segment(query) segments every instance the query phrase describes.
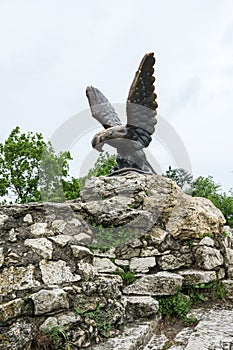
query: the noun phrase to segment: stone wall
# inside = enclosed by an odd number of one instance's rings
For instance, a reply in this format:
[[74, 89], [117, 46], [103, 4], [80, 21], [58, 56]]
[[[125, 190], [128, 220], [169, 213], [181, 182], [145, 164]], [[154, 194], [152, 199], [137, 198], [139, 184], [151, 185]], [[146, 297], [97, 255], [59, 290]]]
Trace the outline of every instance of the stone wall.
[[[229, 298], [233, 298], [233, 231], [224, 226], [225, 220], [220, 211], [214, 207], [210, 201], [202, 198], [193, 198], [183, 193], [177, 185], [169, 179], [158, 176], [133, 174], [122, 177], [109, 177], [93, 178], [87, 182], [80, 200], [63, 203], [37, 203], [0, 207], [0, 349], [46, 349], [50, 341], [50, 335], [53, 330], [65, 330], [64, 341], [67, 336], [74, 348], [81, 349], [101, 341], [104, 337], [118, 334], [123, 325], [141, 318], [151, 318], [157, 321], [158, 303], [155, 297], [174, 294], [181, 288], [209, 282], [219, 279], [225, 282]], [[61, 347], [58, 340], [54, 339], [54, 349]]]

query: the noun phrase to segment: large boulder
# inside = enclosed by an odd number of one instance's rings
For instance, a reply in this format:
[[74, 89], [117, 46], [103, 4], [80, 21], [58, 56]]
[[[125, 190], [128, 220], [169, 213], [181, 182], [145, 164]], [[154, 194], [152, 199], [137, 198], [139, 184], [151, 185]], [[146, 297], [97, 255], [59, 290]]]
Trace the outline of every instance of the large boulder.
[[207, 233], [217, 234], [222, 232], [225, 221], [224, 217], [220, 210], [215, 207], [210, 200], [204, 198], [192, 197], [184, 193], [178, 185], [170, 179], [157, 175], [129, 174], [121, 177], [106, 177], [92, 178], [88, 180], [81, 194], [82, 203], [81, 204], [82, 209], [90, 216], [94, 218], [96, 224], [103, 224], [124, 225], [140, 232], [153, 232], [154, 237], [154, 226], [164, 230], [174, 237], [183, 239], [198, 238]]

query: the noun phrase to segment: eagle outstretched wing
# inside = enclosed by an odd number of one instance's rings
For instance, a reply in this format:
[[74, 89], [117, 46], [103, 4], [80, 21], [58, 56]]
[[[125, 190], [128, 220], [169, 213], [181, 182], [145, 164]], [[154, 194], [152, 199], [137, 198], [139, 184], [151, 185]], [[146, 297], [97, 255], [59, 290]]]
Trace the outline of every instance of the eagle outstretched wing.
[[97, 89], [91, 86], [87, 88], [86, 92], [93, 117], [99, 121], [103, 125], [106, 130], [102, 130], [95, 135], [92, 141], [92, 146], [101, 152], [104, 143], [108, 143], [117, 149], [117, 159], [118, 167], [116, 171], [127, 168], [132, 168], [139, 171], [149, 173], [154, 173], [153, 169], [150, 165], [146, 158], [143, 148], [148, 146], [151, 140], [151, 136], [155, 130], [154, 127], [157, 122], [155, 117], [157, 108], [156, 95], [154, 92], [154, 83], [155, 79], [153, 75], [155, 59], [153, 53], [148, 53], [143, 58], [134, 79], [130, 89], [127, 101], [127, 125], [122, 125], [113, 107], [104, 95]]
[[103, 125], [105, 129], [118, 125], [121, 125], [121, 122], [116, 113], [113, 107], [106, 97], [96, 88], [92, 86], [88, 86], [86, 90], [86, 94], [88, 99], [92, 114], [92, 116], [96, 119]]
[[136, 73], [134, 79], [130, 88], [127, 100], [127, 127], [133, 127], [136, 134], [138, 134], [139, 141], [146, 147], [148, 146], [151, 140], [151, 136], [154, 132], [157, 121], [155, 117], [157, 113], [156, 114], [156, 109], [158, 105], [156, 101], [157, 96], [154, 92], [154, 83], [155, 79], [153, 75], [154, 71], [155, 58], [153, 53], [149, 53], [144, 56]]

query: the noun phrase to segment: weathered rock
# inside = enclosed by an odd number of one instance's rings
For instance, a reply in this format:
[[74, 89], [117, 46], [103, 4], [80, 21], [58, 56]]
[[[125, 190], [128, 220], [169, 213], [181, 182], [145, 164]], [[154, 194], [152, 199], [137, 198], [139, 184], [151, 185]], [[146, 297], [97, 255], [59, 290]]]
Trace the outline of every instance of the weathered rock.
[[201, 246], [197, 248], [196, 253], [196, 259], [198, 267], [199, 267], [206, 270], [210, 270], [222, 265], [223, 265], [223, 257], [219, 250], [216, 249], [211, 247], [205, 246]]
[[149, 268], [153, 267], [157, 264], [156, 263], [155, 257], [145, 257], [143, 258], [132, 258], [130, 262], [130, 270], [135, 272], [138, 273], [144, 273], [149, 272]]
[[140, 253], [140, 257], [150, 257], [158, 255], [160, 255], [160, 253], [157, 248], [151, 247], [145, 247], [147, 248], [143, 248]]
[[55, 231], [55, 232], [59, 233], [63, 233], [64, 230], [66, 226], [66, 222], [65, 221], [60, 219], [60, 221], [58, 218], [56, 221], [55, 219], [52, 223], [52, 226]]
[[41, 223], [36, 223], [30, 226], [30, 230], [32, 235], [35, 236], [43, 236], [49, 233], [52, 235], [53, 234], [52, 231], [47, 229], [47, 223], [45, 222], [43, 223], [39, 222]]
[[17, 299], [15, 299], [7, 303], [1, 304], [0, 307], [0, 324], [5, 322], [20, 315], [24, 306], [24, 300], [19, 298]]
[[4, 259], [3, 248], [0, 248], [0, 267], [3, 265], [4, 261]]
[[83, 282], [82, 285], [82, 290], [85, 295], [90, 296], [104, 296], [105, 298], [112, 299], [118, 299], [121, 295], [122, 294], [120, 290], [122, 286], [123, 282], [121, 277], [116, 275], [105, 275], [103, 276], [97, 276], [94, 281]]
[[26, 239], [24, 245], [25, 243], [25, 246], [32, 248], [32, 250], [38, 254], [43, 258], [47, 259], [51, 259], [52, 257], [53, 250], [53, 246], [51, 242], [47, 239], [45, 238], [39, 238], [37, 239]]
[[227, 275], [228, 279], [232, 279], [233, 281], [233, 266], [229, 266], [227, 270]]
[[52, 311], [63, 309], [67, 309], [69, 308], [69, 304], [67, 296], [67, 294], [64, 290], [60, 289], [55, 289], [51, 290], [41, 290], [38, 292], [30, 296], [34, 304], [35, 311], [35, 315], [39, 315], [48, 313]]
[[90, 249], [87, 248], [82, 246], [75, 245], [71, 245], [71, 247], [74, 257], [76, 257], [80, 259], [89, 258], [90, 258], [94, 255], [93, 254], [90, 250]]
[[66, 312], [66, 313], [59, 315], [51, 317], [48, 317], [45, 321], [40, 327], [40, 330], [44, 332], [49, 332], [53, 328], [59, 326], [66, 327], [74, 324], [78, 324], [81, 323], [82, 319], [83, 318], [79, 315], [73, 312]]
[[20, 350], [24, 349], [26, 350], [30, 349], [31, 342], [34, 334], [33, 333], [33, 326], [30, 322], [23, 319], [20, 319], [14, 323], [10, 326], [8, 327], [7, 331], [2, 334], [0, 331], [0, 335], [1, 340], [0, 345], [0, 349], [3, 350]]
[[8, 215], [4, 214], [0, 214], [0, 226], [4, 225], [4, 224], [7, 220], [8, 219]]
[[10, 242], [14, 242], [17, 241], [17, 235], [19, 234], [16, 233], [14, 228], [12, 228], [9, 233], [8, 239]]
[[117, 247], [116, 254], [117, 258], [120, 259], [130, 259], [134, 257], [139, 257], [140, 255], [140, 248], [132, 248], [127, 246], [123, 246], [121, 247]]
[[144, 276], [137, 280], [132, 284], [123, 289], [124, 294], [147, 295], [155, 296], [164, 295], [171, 295], [175, 294], [182, 285], [183, 277], [177, 274], [167, 272], [159, 272], [153, 275], [148, 275]]
[[18, 267], [12, 266], [8, 268], [4, 268], [1, 274], [0, 275], [0, 295], [3, 294], [3, 295], [11, 292], [17, 290], [23, 290], [40, 286], [40, 284], [36, 279], [35, 281], [34, 275], [35, 267], [31, 264], [25, 267]]
[[78, 264], [78, 268], [81, 275], [82, 275], [82, 279], [84, 279], [86, 281], [93, 279], [95, 275], [97, 275], [98, 272], [96, 268], [92, 265], [86, 262], [84, 262], [81, 260]]
[[200, 241], [199, 245], [205, 245], [210, 247], [214, 247], [215, 242], [214, 241], [213, 239], [207, 236], [205, 237]]
[[202, 235], [208, 233], [220, 233], [220, 227], [224, 227], [225, 219], [221, 211], [214, 206], [211, 201], [205, 198], [193, 197], [184, 194], [180, 194], [180, 195], [177, 199], [177, 204], [173, 209], [171, 215], [168, 220], [166, 226], [166, 231], [175, 237], [179, 237], [183, 239], [194, 238], [198, 238]]
[[49, 237], [49, 239], [53, 241], [58, 245], [62, 247], [66, 246], [71, 240], [72, 242], [72, 237], [68, 235], [65, 235], [61, 234], [63, 235], [58, 235], [53, 237]]
[[33, 219], [31, 214], [28, 213], [28, 215], [27, 213], [23, 219], [24, 222], [29, 223], [31, 223], [29, 224], [33, 223]]
[[233, 300], [233, 279], [231, 280], [223, 280], [224, 286], [225, 286], [226, 294], [227, 298], [231, 300]]
[[129, 319], [136, 320], [139, 318], [144, 318], [155, 317], [158, 312], [159, 306], [158, 301], [157, 301], [153, 298], [150, 296], [127, 296], [126, 298], [125, 296], [126, 308], [127, 316]]
[[164, 240], [168, 233], [159, 227], [158, 226], [154, 226], [156, 227], [153, 227], [149, 233], [149, 234], [146, 235], [146, 238], [149, 244], [154, 245], [160, 245]]
[[229, 248], [226, 248], [225, 253], [225, 262], [226, 266], [228, 266], [233, 265], [233, 249]]
[[183, 277], [183, 285], [186, 286], [192, 286], [200, 284], [205, 284], [210, 282], [216, 280], [217, 276], [215, 271], [205, 271], [199, 270], [190, 269], [186, 270], [182, 270], [177, 272]]
[[133, 325], [128, 327], [118, 336], [114, 338], [108, 340], [103, 343], [92, 347], [93, 350], [132, 350], [141, 349], [142, 346], [146, 344], [146, 343], [150, 338], [152, 334], [155, 330], [156, 325], [157, 327], [158, 320], [156, 319], [155, 321], [139, 323]]
[[119, 266], [129, 266], [129, 260], [115, 259], [115, 264]]
[[75, 282], [80, 280], [82, 278], [78, 275], [73, 275], [71, 271], [69, 266], [67, 266], [65, 261], [61, 260], [56, 261], [52, 261], [42, 260], [39, 265], [42, 275], [42, 279], [45, 284], [50, 285], [57, 284], [61, 284], [67, 282]]
[[184, 350], [203, 349], [230, 349], [233, 342], [233, 330], [232, 326], [233, 320], [233, 310], [211, 310], [205, 315], [195, 328], [190, 337]]
[[74, 239], [75, 239], [77, 243], [81, 244], [85, 244], [87, 245], [91, 243], [92, 241], [92, 237], [91, 235], [84, 232], [80, 232], [79, 234], [74, 235]]
[[170, 254], [164, 255], [158, 258], [158, 264], [161, 270], [173, 270], [177, 269], [181, 267], [188, 267], [192, 265], [193, 259], [191, 254], [187, 254], [173, 253], [175, 254]]
[[104, 258], [94, 257], [93, 264], [95, 268], [96, 268], [98, 272], [115, 272], [115, 271], [120, 268], [116, 266], [110, 259], [106, 258]]

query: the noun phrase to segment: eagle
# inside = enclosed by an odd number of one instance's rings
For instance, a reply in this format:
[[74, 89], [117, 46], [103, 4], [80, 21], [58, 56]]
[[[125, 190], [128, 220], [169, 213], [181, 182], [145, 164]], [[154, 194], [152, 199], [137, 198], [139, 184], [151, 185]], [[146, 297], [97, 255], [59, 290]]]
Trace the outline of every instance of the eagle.
[[149, 163], [144, 152], [143, 148], [148, 147], [152, 139], [151, 136], [154, 132], [157, 121], [156, 117], [157, 113], [156, 110], [158, 106], [156, 99], [157, 97], [154, 85], [155, 80], [154, 73], [154, 66], [155, 62], [154, 53], [147, 53], [143, 58], [136, 73], [130, 88], [126, 105], [127, 121], [126, 126], [122, 124], [116, 112], [111, 104], [105, 96], [96, 88], [92, 86], [87, 86], [86, 93], [88, 99], [92, 115], [96, 119], [101, 123], [104, 128], [93, 137], [92, 144], [93, 148], [101, 152], [104, 144], [106, 143], [117, 149], [117, 154], [116, 158], [117, 166], [113, 168], [110, 175], [123, 174], [130, 171], [149, 174], [155, 174], [155, 171]]

